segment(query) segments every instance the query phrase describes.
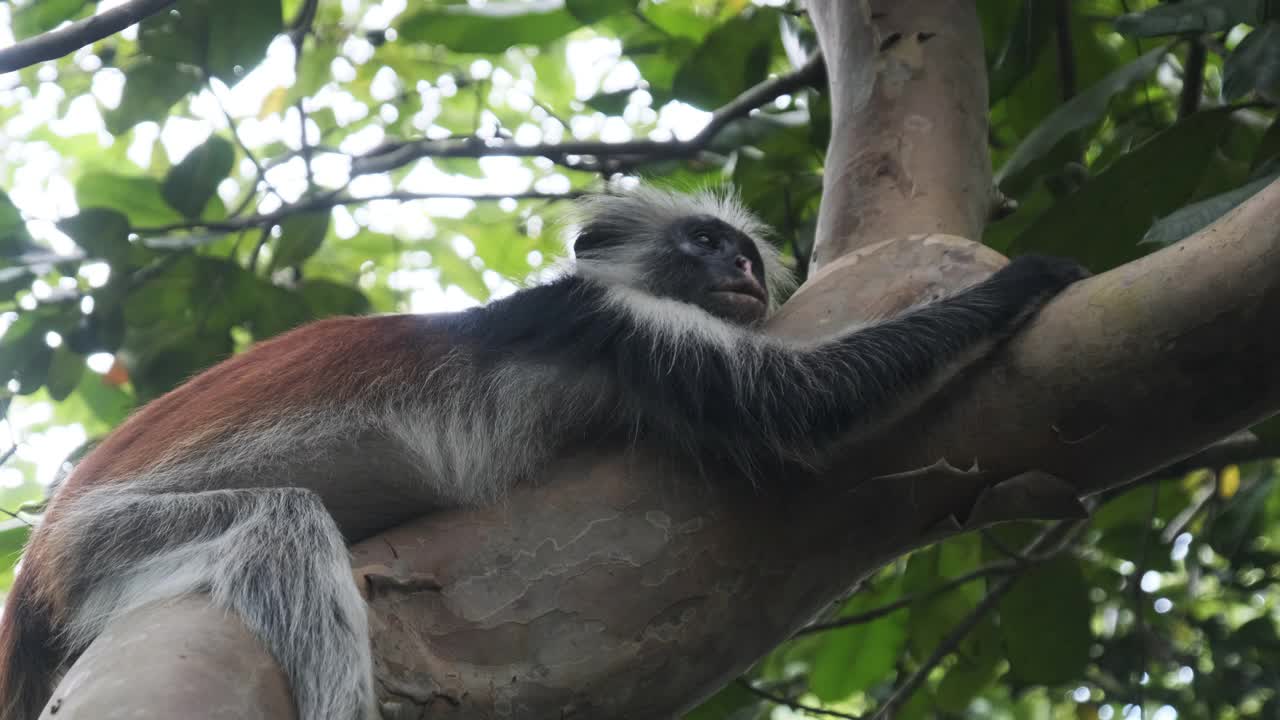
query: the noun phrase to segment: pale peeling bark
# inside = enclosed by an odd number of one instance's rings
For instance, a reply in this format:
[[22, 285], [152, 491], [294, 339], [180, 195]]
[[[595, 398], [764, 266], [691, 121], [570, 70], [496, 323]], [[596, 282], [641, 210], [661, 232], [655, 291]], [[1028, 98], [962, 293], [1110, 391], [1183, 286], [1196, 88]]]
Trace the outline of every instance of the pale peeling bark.
[[[975, 522], [1072, 512], [1071, 497], [1122, 483], [1280, 410], [1280, 233], [1280, 182], [1204, 231], [1167, 250], [1077, 285], [1050, 306], [1033, 326], [983, 369], [879, 440], [854, 450], [820, 483], [773, 496], [716, 496], [702, 481], [661, 471], [656, 459], [605, 450], [563, 460], [538, 487], [521, 488], [497, 508], [433, 514], [355, 546], [356, 575], [369, 600], [378, 678], [390, 718], [669, 718], [711, 694], [886, 561], [956, 530], [973, 513]], [[971, 284], [1004, 262], [976, 242], [990, 200], [981, 40], [973, 4], [963, 0], [830, 0], [815, 4], [814, 15], [829, 66], [834, 116], [815, 274], [774, 320], [770, 331], [801, 338], [896, 310], [938, 292]], [[199, 652], [203, 639], [235, 624], [196, 607], [184, 630], [126, 620], [98, 642], [72, 675], [108, 674], [128, 686], [142, 708], [157, 694], [154, 681], [120, 668], [131, 643], [144, 635], [157, 653]], [[965, 468], [976, 459], [987, 475], [934, 471], [887, 479], [874, 476], [920, 468], [944, 457]], [[245, 718], [281, 697], [275, 688], [243, 695]], [[232, 689], [227, 678], [210, 675], [190, 684], [192, 693]], [[74, 690], [101, 698], [105, 682]], [[214, 718], [194, 701], [188, 718]], [[1053, 472], [997, 482], [1034, 468]], [[262, 652], [246, 639], [245, 656]]]

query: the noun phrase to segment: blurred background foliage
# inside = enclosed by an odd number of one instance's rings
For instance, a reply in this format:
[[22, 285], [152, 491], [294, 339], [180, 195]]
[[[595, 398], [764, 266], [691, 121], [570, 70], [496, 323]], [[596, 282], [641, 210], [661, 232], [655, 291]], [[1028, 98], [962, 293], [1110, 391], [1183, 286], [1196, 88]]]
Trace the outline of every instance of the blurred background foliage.
[[[821, 75], [804, 66], [814, 38], [802, 8], [786, 0], [414, 0], [180, 0], [172, 9], [64, 58], [0, 77], [0, 384], [8, 444], [0, 474], [0, 582], [6, 587], [45, 485], [132, 409], [250, 343], [327, 314], [462, 309], [544, 277], [563, 256], [563, 202], [580, 192], [640, 178], [685, 188], [730, 181], [778, 231], [778, 241], [803, 270], [812, 242], [830, 114]], [[785, 644], [689, 718], [857, 717], [896, 692], [905, 701], [898, 718], [1280, 718], [1280, 590], [1280, 511], [1274, 430], [1266, 423], [1232, 456], [1207, 468], [1166, 473], [1096, 500], [1096, 514], [1084, 528], [1008, 526], [924, 548], [882, 570], [828, 620]], [[990, 150], [1004, 202], [983, 241], [1006, 254], [1041, 251], [1073, 256], [1100, 272], [1177, 241], [1219, 216], [1280, 175], [1280, 4], [1263, 0], [978, 0], [990, 83]], [[88, 0], [0, 1], [0, 45], [30, 37], [120, 3]]]

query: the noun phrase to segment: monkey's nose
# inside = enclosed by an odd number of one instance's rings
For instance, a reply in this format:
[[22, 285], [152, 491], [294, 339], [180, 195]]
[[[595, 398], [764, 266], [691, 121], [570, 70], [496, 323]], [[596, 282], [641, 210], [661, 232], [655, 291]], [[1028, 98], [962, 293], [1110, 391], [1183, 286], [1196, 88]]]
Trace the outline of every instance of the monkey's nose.
[[735, 258], [735, 266], [747, 274], [750, 274], [752, 269], [752, 264], [750, 260], [743, 256], [740, 255]]

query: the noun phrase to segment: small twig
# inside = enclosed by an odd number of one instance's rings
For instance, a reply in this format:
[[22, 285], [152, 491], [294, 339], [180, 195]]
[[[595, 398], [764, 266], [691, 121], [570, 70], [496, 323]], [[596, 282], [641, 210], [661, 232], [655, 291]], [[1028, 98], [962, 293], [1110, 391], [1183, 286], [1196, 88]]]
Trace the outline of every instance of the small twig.
[[1017, 577], [1006, 577], [995, 582], [981, 602], [944, 638], [919, 668], [902, 683], [876, 712], [871, 716], [871, 720], [891, 720], [899, 705], [906, 701], [925, 681], [932, 670], [951, 654], [1012, 586]]
[[552, 144], [522, 145], [502, 140], [471, 137], [456, 137], [433, 140], [427, 139], [386, 144], [361, 157], [352, 158], [351, 176], [385, 172], [425, 157], [484, 157], [488, 156], [545, 157], [557, 163], [584, 170], [596, 169], [591, 161], [570, 162], [571, 155], [595, 159], [596, 165], [608, 160], [621, 165], [690, 157], [705, 149], [725, 126], [782, 95], [820, 81], [825, 70], [821, 56], [815, 52], [802, 67], [792, 72], [769, 79], [747, 90], [714, 112], [707, 125], [694, 137], [685, 141], [663, 141], [641, 140], [625, 142], [582, 141]]
[[797, 637], [870, 622], [905, 608], [917, 601], [931, 598], [945, 593], [976, 580], [993, 576], [1005, 575], [1018, 572], [1027, 562], [1017, 562], [996, 563], [979, 568], [923, 592], [909, 594], [893, 602], [853, 615], [844, 616], [827, 622], [811, 624], [797, 631], [793, 637]]
[[0, 508], [0, 513], [11, 518], [16, 521], [21, 523], [29, 527], [33, 528], [35, 527], [33, 523], [26, 519], [21, 517], [13, 511], [4, 508]]
[[287, 202], [281, 194], [266, 178], [266, 171], [262, 164], [241, 137], [236, 121], [220, 98], [209, 77], [206, 75], [206, 86], [227, 122], [230, 133], [236, 145], [250, 161], [255, 169], [257, 177], [249, 191], [249, 197], [242, 201], [231, 215], [233, 217], [240, 214], [248, 206], [248, 202], [256, 192], [258, 183], [263, 183], [269, 192], [276, 196], [283, 203]]
[[76, 22], [64, 28], [41, 34], [0, 50], [0, 73], [12, 72], [42, 61], [54, 60], [123, 30], [174, 3], [177, 0], [133, 0]]
[[979, 532], [985, 541], [1000, 553], [1011, 560], [1016, 565], [1023, 565], [1029, 561], [1023, 554], [1007, 545], [989, 528], [982, 528]]
[[803, 704], [789, 698], [759, 688], [744, 678], [738, 678], [738, 684], [750, 693], [764, 699], [795, 711], [809, 713], [814, 715], [852, 720], [860, 720], [860, 716], [853, 715], [832, 710], [828, 710]]
[[1133, 575], [1134, 629], [1138, 639], [1139, 661], [1139, 671], [1136, 681], [1136, 690], [1137, 698], [1135, 703], [1139, 720], [1145, 717], [1145, 689], [1142, 676], [1147, 674], [1149, 659], [1147, 649], [1145, 602], [1142, 580], [1145, 574], [1150, 542], [1150, 532], [1159, 508], [1159, 486], [1150, 486], [1151, 500], [1150, 510], [1146, 526], [1147, 532], [1143, 534], [1138, 556]]
[[312, 165], [312, 151], [306, 137], [307, 131], [307, 116], [303, 107], [303, 101], [300, 97], [295, 104], [296, 109], [299, 115], [300, 123], [300, 147], [302, 154], [306, 175], [307, 185], [306, 194], [310, 194], [315, 186]]
[[1170, 543], [1186, 530], [1195, 519], [1215, 500], [1217, 493], [1216, 487], [1217, 483], [1215, 482], [1200, 488], [1192, 498], [1191, 503], [1178, 514], [1171, 519], [1165, 529], [1161, 534], [1161, 541]]

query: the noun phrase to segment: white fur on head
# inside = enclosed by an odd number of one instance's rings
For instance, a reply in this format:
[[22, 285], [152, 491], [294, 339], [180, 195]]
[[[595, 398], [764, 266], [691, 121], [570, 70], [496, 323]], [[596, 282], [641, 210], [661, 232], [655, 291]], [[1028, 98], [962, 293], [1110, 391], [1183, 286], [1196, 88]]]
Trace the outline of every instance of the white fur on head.
[[733, 227], [752, 239], [763, 261], [763, 269], [772, 311], [795, 285], [794, 274], [782, 263], [778, 250], [769, 240], [771, 232], [768, 226], [743, 205], [731, 187], [684, 194], [642, 185], [633, 189], [606, 194], [589, 195], [578, 201], [575, 223], [580, 230], [589, 227], [626, 240], [625, 245], [580, 252], [576, 257], [578, 274], [610, 284], [646, 289], [645, 274], [653, 270], [653, 264], [645, 260], [664, 241], [663, 230], [673, 223], [691, 216], [711, 216]]

